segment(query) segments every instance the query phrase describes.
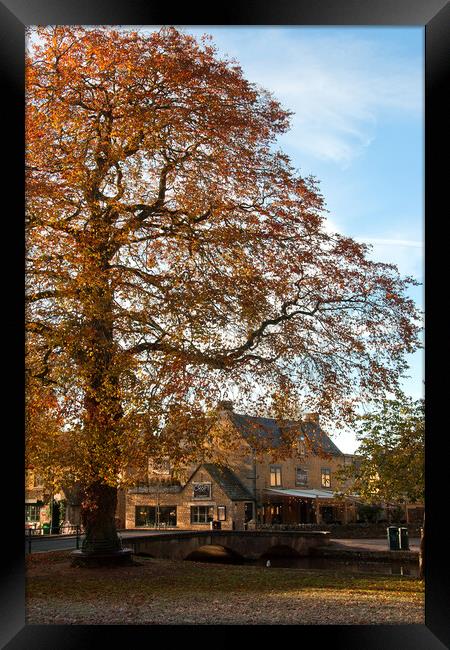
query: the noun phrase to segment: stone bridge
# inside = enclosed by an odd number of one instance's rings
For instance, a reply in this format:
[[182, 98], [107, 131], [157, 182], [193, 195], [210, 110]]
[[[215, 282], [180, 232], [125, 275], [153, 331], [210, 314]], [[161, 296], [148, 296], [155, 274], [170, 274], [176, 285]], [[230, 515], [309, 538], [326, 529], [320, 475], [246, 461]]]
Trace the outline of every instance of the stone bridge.
[[247, 559], [257, 559], [268, 553], [283, 555], [289, 555], [306, 556], [310, 554], [311, 549], [328, 544], [330, 540], [330, 533], [326, 531], [217, 531], [192, 531], [155, 534], [150, 536], [134, 537], [124, 539], [124, 546], [131, 548], [135, 554], [143, 554], [158, 558], [179, 559], [185, 559], [191, 554], [203, 547], [214, 546], [219, 546], [234, 554]]

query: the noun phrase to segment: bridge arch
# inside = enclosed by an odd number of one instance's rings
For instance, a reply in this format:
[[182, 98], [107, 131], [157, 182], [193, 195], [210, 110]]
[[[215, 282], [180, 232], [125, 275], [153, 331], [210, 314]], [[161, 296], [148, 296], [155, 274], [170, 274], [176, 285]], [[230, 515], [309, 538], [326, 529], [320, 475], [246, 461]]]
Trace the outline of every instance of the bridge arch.
[[241, 561], [244, 559], [242, 555], [228, 546], [217, 544], [203, 544], [187, 554], [184, 558], [185, 560], [198, 561], [215, 561], [217, 562], [224, 561], [228, 562], [233, 561]]
[[297, 558], [302, 556], [296, 549], [291, 546], [287, 544], [277, 544], [269, 547], [261, 554], [260, 559], [266, 559], [280, 557], [285, 557]]

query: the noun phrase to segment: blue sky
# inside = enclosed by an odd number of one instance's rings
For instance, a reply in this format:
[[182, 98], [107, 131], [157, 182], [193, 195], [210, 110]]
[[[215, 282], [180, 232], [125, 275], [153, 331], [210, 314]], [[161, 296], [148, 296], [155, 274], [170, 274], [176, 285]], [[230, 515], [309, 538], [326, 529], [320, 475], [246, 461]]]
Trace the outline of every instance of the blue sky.
[[[269, 89], [283, 106], [293, 111], [292, 128], [278, 140], [279, 147], [286, 151], [302, 174], [316, 176], [326, 203], [331, 228], [373, 245], [372, 258], [396, 264], [403, 275], [411, 275], [424, 283], [424, 32], [422, 27], [404, 28], [384, 27], [212, 27], [182, 28], [193, 35], [211, 34], [220, 53], [237, 59], [247, 79]], [[424, 396], [423, 350], [408, 356], [410, 378], [403, 381], [404, 391], [415, 399]], [[351, 432], [333, 436], [343, 452], [354, 452], [357, 442]], [[423, 285], [409, 291], [418, 305], [423, 310]]]
[[[288, 26], [238, 27], [178, 27], [196, 36], [211, 34], [220, 54], [237, 59], [247, 79], [271, 91], [284, 107], [294, 111], [291, 130], [279, 138], [278, 146], [287, 152], [302, 175], [315, 175], [327, 205], [330, 228], [373, 245], [372, 257], [380, 261], [395, 263], [403, 275], [412, 275], [422, 283], [424, 278], [424, 29], [420, 27], [303, 27]], [[403, 381], [404, 391], [415, 399], [422, 397], [424, 390], [423, 350], [408, 356], [410, 378]], [[333, 438], [344, 452], [353, 453], [357, 443], [351, 432]], [[409, 291], [419, 307], [423, 309], [423, 285]]]

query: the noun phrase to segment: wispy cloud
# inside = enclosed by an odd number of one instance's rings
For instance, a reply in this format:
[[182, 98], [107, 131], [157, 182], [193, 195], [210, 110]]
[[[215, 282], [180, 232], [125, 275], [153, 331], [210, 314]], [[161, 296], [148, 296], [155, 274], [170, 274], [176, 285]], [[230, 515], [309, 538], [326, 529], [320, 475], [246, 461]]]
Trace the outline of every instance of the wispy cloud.
[[370, 244], [374, 245], [378, 245], [400, 247], [414, 248], [423, 249], [424, 243], [421, 241], [413, 240], [381, 238], [361, 237], [354, 237], [359, 241]]
[[[233, 37], [223, 41], [230, 56], [237, 54], [247, 78], [272, 91], [275, 97], [295, 113], [292, 119], [292, 129], [281, 139], [300, 152], [344, 166], [360, 155], [376, 136], [377, 121], [388, 112], [392, 116], [401, 115], [402, 119], [420, 116], [422, 111], [422, 60], [405, 55], [402, 51], [394, 51], [392, 43], [387, 45], [363, 35], [345, 31], [327, 35], [324, 31], [266, 28], [233, 32]], [[245, 43], [252, 56], [245, 57]]]
[[[399, 233], [391, 231], [387, 231], [388, 237], [379, 237], [351, 235], [356, 241], [370, 245], [369, 257], [376, 261], [382, 261], [394, 264], [397, 266], [401, 274], [415, 277], [417, 280], [422, 281], [424, 272], [424, 241], [411, 237], [418, 233], [404, 231], [402, 238]], [[327, 217], [324, 222], [324, 229], [329, 233], [350, 234], [349, 232], [344, 233], [334, 220]], [[411, 235], [405, 239], [405, 235]]]

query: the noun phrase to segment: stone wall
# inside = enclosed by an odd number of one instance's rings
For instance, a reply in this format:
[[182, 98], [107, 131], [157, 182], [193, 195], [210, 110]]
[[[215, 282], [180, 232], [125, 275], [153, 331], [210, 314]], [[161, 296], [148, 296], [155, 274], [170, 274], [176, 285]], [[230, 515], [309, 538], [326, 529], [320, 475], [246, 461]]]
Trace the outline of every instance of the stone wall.
[[[200, 468], [183, 488], [177, 487], [176, 490], [168, 488], [158, 491], [152, 487], [148, 492], [132, 490], [126, 493], [125, 498], [126, 503], [125, 514], [125, 529], [136, 529], [135, 514], [136, 506], [162, 506], [177, 506], [177, 529], [207, 530], [210, 528], [210, 523], [191, 523], [191, 506], [212, 506], [214, 510], [214, 520], [218, 520], [218, 506], [226, 506], [226, 520], [221, 522], [221, 530], [242, 530], [244, 526], [244, 502], [233, 502], [215, 481], [213, 481], [206, 470]], [[193, 499], [192, 482], [212, 482], [211, 499]]]
[[[381, 524], [351, 523], [346, 525], [324, 524], [315, 525], [315, 524], [305, 526], [309, 530], [314, 530], [329, 531], [332, 539], [378, 539], [387, 538], [387, 523]], [[394, 523], [391, 525], [398, 526], [407, 527], [409, 537], [419, 538], [421, 526]], [[262, 526], [263, 530], [273, 529], [276, 530], [296, 530], [296, 526], [273, 525], [275, 526]], [[301, 531], [301, 525], [297, 528]]]

